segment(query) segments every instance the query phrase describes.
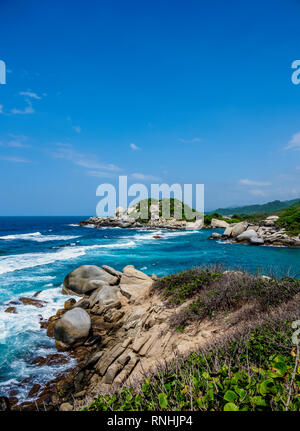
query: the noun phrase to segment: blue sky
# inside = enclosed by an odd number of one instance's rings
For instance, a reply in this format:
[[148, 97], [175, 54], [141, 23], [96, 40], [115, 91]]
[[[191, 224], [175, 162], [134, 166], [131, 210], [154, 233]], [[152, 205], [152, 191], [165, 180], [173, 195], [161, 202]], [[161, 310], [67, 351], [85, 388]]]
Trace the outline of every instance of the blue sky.
[[7, 85], [0, 85], [0, 215], [73, 215], [94, 214], [97, 202], [96, 187], [103, 182], [117, 184], [118, 175], [128, 175], [129, 182], [201, 183], [205, 184], [205, 202], [207, 211], [217, 207], [265, 202], [274, 199], [291, 199], [300, 197], [300, 87], [291, 82], [293, 60], [300, 59], [300, 4], [298, 0], [245, 2], [237, 1], [116, 1], [71, 1], [1, 0], [0, 13], [0, 57], [7, 65]]

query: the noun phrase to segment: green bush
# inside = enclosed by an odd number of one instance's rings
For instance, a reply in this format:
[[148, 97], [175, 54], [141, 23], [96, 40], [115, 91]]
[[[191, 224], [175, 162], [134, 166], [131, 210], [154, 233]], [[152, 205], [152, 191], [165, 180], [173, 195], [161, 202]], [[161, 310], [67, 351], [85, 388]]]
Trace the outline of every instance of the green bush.
[[299, 202], [279, 213], [279, 218], [275, 223], [277, 226], [285, 229], [289, 235], [295, 236], [299, 234], [300, 234], [300, 202]]
[[211, 349], [192, 353], [186, 358], [177, 358], [157, 372], [147, 377], [139, 387], [133, 388], [124, 387], [121, 391], [110, 395], [101, 395], [85, 410], [94, 411], [118, 410], [133, 411], [158, 410], [162, 411], [191, 410], [214, 411], [278, 411], [283, 410], [300, 411], [300, 399], [299, 395], [300, 383], [299, 349], [291, 346], [291, 331], [290, 324], [281, 322], [276, 328], [265, 326], [260, 327], [246, 335], [240, 336]]

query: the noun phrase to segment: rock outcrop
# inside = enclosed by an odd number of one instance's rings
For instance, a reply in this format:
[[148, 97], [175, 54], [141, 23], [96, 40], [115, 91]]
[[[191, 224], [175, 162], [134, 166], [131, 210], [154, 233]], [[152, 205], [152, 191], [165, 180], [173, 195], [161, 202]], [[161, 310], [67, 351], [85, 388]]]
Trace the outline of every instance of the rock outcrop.
[[275, 225], [275, 222], [278, 218], [278, 216], [270, 216], [259, 225], [252, 225], [247, 222], [233, 223], [227, 226], [223, 234], [213, 233], [209, 239], [222, 239], [227, 240], [229, 239], [235, 242], [256, 245], [269, 245], [299, 248], [300, 246], [300, 236], [292, 237], [286, 234], [285, 230]]
[[[142, 379], [145, 372], [154, 370], [161, 361], [172, 359], [175, 355], [187, 352], [201, 346], [210, 337], [215, 337], [220, 328], [216, 322], [202, 322], [200, 326], [187, 328], [183, 333], [171, 329], [169, 317], [182, 306], [170, 310], [152, 287], [153, 280], [158, 278], [154, 275], [150, 276], [136, 269], [131, 265], [127, 265], [121, 274], [109, 267], [110, 274], [118, 279], [117, 284], [101, 286], [94, 290], [88, 290], [80, 300], [74, 303], [71, 309], [60, 310], [48, 320], [55, 327], [49, 336], [54, 336], [58, 350], [68, 350], [68, 354], [73, 355], [77, 358], [77, 366], [64, 377], [60, 377], [39, 391], [37, 403], [47, 401], [50, 407], [62, 411], [75, 410], [100, 393], [104, 393]], [[71, 302], [66, 302], [67, 307], [72, 306]], [[94, 267], [93, 274], [99, 273]], [[77, 273], [82, 275], [82, 269]]]
[[113, 217], [92, 217], [86, 220], [80, 222], [80, 226], [92, 226], [96, 228], [103, 227], [139, 228], [146, 229], [161, 229], [163, 228], [173, 230], [179, 230], [183, 229], [194, 230], [200, 230], [203, 226], [203, 217], [201, 217], [199, 213], [192, 213], [190, 208], [189, 214], [195, 215], [195, 219], [188, 220], [188, 221], [183, 218], [179, 219], [174, 216], [175, 212], [172, 216], [165, 216], [166, 218], [160, 215], [160, 207], [161, 203], [156, 202], [149, 206], [149, 213], [147, 218], [143, 220], [140, 216], [139, 207], [140, 204], [133, 205], [127, 209], [120, 207], [117, 208]]

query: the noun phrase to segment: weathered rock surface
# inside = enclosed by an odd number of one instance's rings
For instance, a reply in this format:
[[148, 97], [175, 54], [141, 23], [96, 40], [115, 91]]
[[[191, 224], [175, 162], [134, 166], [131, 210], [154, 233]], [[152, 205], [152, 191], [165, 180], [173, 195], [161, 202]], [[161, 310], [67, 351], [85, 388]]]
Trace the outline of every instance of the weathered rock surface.
[[213, 218], [211, 221], [211, 227], [214, 228], [226, 228], [230, 225], [226, 221], [220, 220]]
[[83, 265], [76, 269], [66, 276], [64, 281], [63, 288], [63, 293], [70, 294], [74, 294], [80, 296], [88, 294], [92, 291], [97, 289], [102, 286], [109, 284], [110, 285], [115, 285], [118, 281], [118, 277], [112, 275], [105, 270], [94, 265]]
[[54, 335], [58, 349], [61, 350], [65, 350], [77, 343], [84, 341], [89, 334], [91, 327], [91, 320], [89, 315], [84, 309], [80, 308], [73, 308], [65, 313], [60, 319], [55, 322], [54, 329]]

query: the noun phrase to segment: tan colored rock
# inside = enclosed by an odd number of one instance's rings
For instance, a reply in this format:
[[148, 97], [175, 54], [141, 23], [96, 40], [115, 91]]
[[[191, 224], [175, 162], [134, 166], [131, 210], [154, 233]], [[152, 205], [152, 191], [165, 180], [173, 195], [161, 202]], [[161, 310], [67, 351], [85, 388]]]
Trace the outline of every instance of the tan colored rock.
[[226, 228], [230, 225], [225, 221], [213, 218], [211, 221], [211, 228]]
[[246, 230], [248, 226], [248, 222], [242, 222], [235, 224], [235, 225], [232, 230], [231, 235], [231, 236], [236, 237], [241, 234]]
[[60, 405], [59, 410], [62, 411], [73, 411], [73, 406], [69, 403], [64, 403]]
[[134, 284], [120, 284], [119, 288], [122, 295], [123, 295], [131, 302], [140, 303], [148, 297], [150, 293], [152, 282], [145, 282], [147, 283], [132, 285]]
[[146, 281], [151, 281], [151, 277], [150, 277], [144, 273], [136, 269], [135, 269], [133, 265], [127, 265], [123, 270], [123, 272], [120, 283], [123, 284], [137, 284], [142, 283]]

